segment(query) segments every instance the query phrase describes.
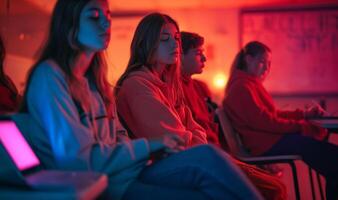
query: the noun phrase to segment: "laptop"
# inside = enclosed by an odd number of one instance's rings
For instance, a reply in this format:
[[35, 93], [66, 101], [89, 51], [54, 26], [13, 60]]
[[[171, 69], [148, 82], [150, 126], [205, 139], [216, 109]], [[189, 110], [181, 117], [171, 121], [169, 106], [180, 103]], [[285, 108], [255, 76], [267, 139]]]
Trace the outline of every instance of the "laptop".
[[9, 119], [0, 119], [0, 186], [12, 187], [36, 190], [53, 191], [57, 190], [64, 191], [73, 191], [76, 195], [88, 198], [90, 196], [98, 196], [107, 186], [107, 176], [96, 172], [80, 171], [76, 172], [72, 171], [42, 170], [40, 166], [40, 162], [38, 158], [16, 125], [15, 122]]

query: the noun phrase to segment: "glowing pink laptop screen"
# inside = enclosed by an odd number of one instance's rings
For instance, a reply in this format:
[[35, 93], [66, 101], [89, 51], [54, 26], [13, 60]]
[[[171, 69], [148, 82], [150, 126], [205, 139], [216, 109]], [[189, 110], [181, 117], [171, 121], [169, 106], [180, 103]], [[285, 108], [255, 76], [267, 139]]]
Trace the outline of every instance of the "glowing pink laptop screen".
[[40, 163], [34, 152], [32, 150], [13, 121], [0, 121], [0, 138], [1, 142], [7, 151], [17, 167], [22, 171], [38, 165], [40, 164]]

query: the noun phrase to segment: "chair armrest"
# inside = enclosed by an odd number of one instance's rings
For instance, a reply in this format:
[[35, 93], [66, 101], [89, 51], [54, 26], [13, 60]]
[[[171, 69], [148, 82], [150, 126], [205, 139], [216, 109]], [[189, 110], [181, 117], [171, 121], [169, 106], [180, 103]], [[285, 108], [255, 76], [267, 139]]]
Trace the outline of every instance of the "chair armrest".
[[282, 163], [288, 163], [292, 162], [296, 160], [302, 160], [302, 157], [298, 155], [282, 155], [280, 156], [262, 156], [244, 157], [237, 157], [240, 161], [245, 162], [251, 164], [265, 164]]

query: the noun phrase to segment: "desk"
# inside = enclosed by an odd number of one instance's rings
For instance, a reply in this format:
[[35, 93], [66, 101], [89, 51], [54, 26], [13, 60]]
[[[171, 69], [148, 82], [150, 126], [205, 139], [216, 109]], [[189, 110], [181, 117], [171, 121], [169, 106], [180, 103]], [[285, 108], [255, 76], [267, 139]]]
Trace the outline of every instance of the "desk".
[[[81, 179], [81, 182], [74, 183], [74, 189], [58, 189], [42, 190], [19, 187], [0, 185], [0, 199], [39, 199], [58, 200], [62, 199], [63, 200], [92, 200], [98, 198], [103, 192], [106, 188], [108, 183], [108, 179], [106, 175], [100, 175], [94, 180], [91, 178], [85, 179]], [[92, 174], [89, 172], [85, 174], [88, 176]]]
[[319, 119], [315, 119], [309, 120], [312, 122], [322, 127], [329, 129], [338, 129], [338, 118], [327, 119], [327, 118], [320, 119], [318, 118]]
[[5, 187], [1, 186], [0, 189], [0, 199], [6, 199], [10, 200], [21, 199], [40, 200], [44, 199], [53, 200], [91, 200], [96, 198], [98, 196], [93, 196], [87, 197], [89, 196], [83, 196], [79, 197], [75, 192], [69, 191], [40, 191], [28, 190], [16, 188]]

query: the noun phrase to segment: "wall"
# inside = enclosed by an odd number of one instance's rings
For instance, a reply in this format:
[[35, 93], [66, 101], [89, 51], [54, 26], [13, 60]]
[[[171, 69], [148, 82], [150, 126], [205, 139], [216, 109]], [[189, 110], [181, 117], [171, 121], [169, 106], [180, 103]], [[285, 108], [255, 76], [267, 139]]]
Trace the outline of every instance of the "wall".
[[338, 47], [338, 29], [337, 25], [338, 19], [338, 6], [316, 7], [305, 7], [284, 8], [276, 7], [272, 8], [244, 10], [241, 15], [240, 38], [243, 44], [253, 40], [258, 40], [269, 46], [272, 52], [272, 66], [270, 74], [265, 82], [267, 89], [274, 93], [285, 94], [316, 94], [320, 95], [327, 94], [334, 94], [338, 95], [338, 81], [337, 77], [338, 73], [337, 63]]
[[[227, 81], [229, 69], [233, 59], [239, 48], [239, 13], [240, 9], [238, 7], [226, 8], [207, 8], [202, 5], [196, 8], [183, 9], [167, 9], [157, 10], [168, 14], [178, 21], [181, 30], [196, 32], [205, 37], [205, 50], [208, 60], [203, 74], [194, 76], [207, 82], [214, 94], [214, 98], [216, 102], [221, 102], [224, 90], [221, 84], [216, 86], [215, 81]], [[10, 13], [2, 12], [0, 14], [1, 32], [3, 33], [8, 51], [8, 55], [5, 64], [5, 71], [13, 78], [15, 83], [22, 92], [25, 83], [26, 72], [34, 62], [34, 56], [39, 49], [48, 29], [49, 18], [49, 14], [37, 7], [24, 1], [17, 3], [13, 1]], [[107, 53], [110, 66], [108, 77], [113, 84], [123, 71], [127, 63], [129, 55], [129, 48], [132, 36], [138, 22], [147, 11], [142, 12], [125, 12], [131, 15], [120, 16], [114, 15], [112, 23], [112, 37]], [[269, 90], [272, 91], [278, 87], [283, 87], [287, 82], [285, 80], [283, 85], [267, 85]], [[273, 63], [271, 74], [276, 73], [281, 69], [275, 68]], [[300, 72], [308, 73], [300, 68]], [[23, 6], [27, 11], [21, 11]]]

